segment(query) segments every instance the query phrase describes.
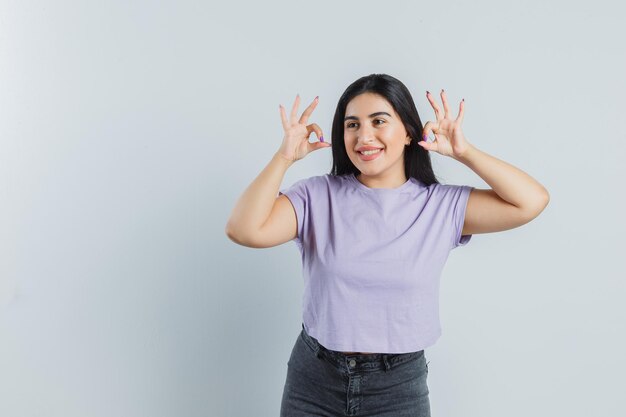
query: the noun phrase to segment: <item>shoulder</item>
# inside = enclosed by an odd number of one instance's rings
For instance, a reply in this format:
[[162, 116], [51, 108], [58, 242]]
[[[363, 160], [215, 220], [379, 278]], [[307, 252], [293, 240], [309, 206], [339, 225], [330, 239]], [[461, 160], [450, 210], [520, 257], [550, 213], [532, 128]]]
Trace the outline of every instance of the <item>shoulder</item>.
[[460, 200], [466, 200], [471, 192], [475, 187], [467, 185], [447, 184], [434, 183], [427, 186], [429, 198], [444, 202], [456, 202]]
[[335, 188], [343, 184], [346, 180], [345, 176], [339, 176], [328, 174], [324, 174], [322, 175], [312, 176], [298, 180], [293, 183], [293, 186], [297, 186], [305, 188]]
[[448, 184], [434, 183], [427, 186], [430, 192], [436, 194], [445, 194], [454, 193], [473, 188], [472, 186], [466, 185]]
[[279, 191], [280, 194], [285, 194], [290, 197], [299, 197], [306, 200], [316, 199], [321, 196], [333, 193], [340, 188], [345, 180], [344, 176], [336, 176], [329, 174], [322, 175], [318, 175], [305, 178], [293, 182], [290, 186], [286, 186]]

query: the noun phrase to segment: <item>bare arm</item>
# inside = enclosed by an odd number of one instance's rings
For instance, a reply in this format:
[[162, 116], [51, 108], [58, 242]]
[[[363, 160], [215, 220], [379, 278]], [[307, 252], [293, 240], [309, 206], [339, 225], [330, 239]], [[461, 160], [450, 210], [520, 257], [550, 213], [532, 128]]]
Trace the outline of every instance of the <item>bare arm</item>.
[[[460, 102], [458, 117], [453, 120], [444, 89], [441, 93], [444, 112], [428, 91], [427, 97], [435, 112], [437, 120], [427, 122], [424, 127], [424, 140], [417, 143], [424, 148], [452, 158], [463, 163], [480, 176], [493, 189], [474, 189], [470, 194], [467, 205], [462, 235], [495, 232], [511, 229], [527, 223], [540, 214], [549, 202], [549, 195], [546, 188], [525, 172], [478, 149], [468, 142], [463, 133], [461, 126], [464, 115], [464, 99]], [[435, 142], [428, 142], [428, 132], [434, 132]]]
[[227, 223], [225, 231], [228, 237], [235, 242], [245, 246], [258, 248], [274, 246], [287, 241], [295, 237], [297, 224], [295, 212], [287, 197], [277, 195], [287, 169], [296, 161], [301, 159], [314, 150], [332, 147], [329, 143], [321, 141], [310, 143], [309, 136], [314, 131], [319, 138], [323, 138], [321, 128], [315, 123], [306, 125], [308, 118], [318, 103], [318, 97], [305, 110], [301, 117], [297, 120], [297, 110], [299, 103], [299, 95], [297, 95], [288, 121], [283, 106], [279, 106], [285, 135], [281, 146], [269, 163], [253, 182], [249, 185], [237, 202]]
[[237, 202], [226, 225], [226, 234], [232, 240], [243, 245], [252, 240], [252, 237], [260, 231], [263, 225], [269, 217], [277, 197], [278, 192], [287, 170], [294, 162], [276, 153], [268, 164], [258, 176], [246, 189]]
[[470, 145], [467, 151], [455, 158], [470, 168], [492, 187], [492, 189], [474, 189], [471, 193], [468, 200], [462, 234], [471, 234], [496, 232], [515, 228], [529, 222], [540, 214], [549, 202], [549, 194], [546, 188], [525, 172], [514, 166], [490, 155]]

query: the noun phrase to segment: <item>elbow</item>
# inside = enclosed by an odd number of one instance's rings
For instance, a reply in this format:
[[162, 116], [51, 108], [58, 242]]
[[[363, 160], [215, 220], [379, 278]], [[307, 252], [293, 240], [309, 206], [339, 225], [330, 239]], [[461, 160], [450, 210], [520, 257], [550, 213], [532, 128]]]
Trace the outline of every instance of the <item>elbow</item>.
[[544, 209], [547, 206], [550, 200], [550, 196], [548, 191], [545, 189], [544, 188], [545, 193], [544, 200]]
[[233, 242], [239, 245], [246, 247], [255, 248], [255, 244], [249, 237], [238, 232], [234, 226], [228, 222], [225, 228], [225, 233], [228, 238]]
[[527, 222], [539, 216], [544, 210], [547, 206], [550, 200], [550, 196], [547, 190], [544, 188], [540, 196], [536, 198], [534, 202], [528, 206], [525, 210]]
[[225, 233], [226, 235], [231, 241], [240, 245], [242, 245], [242, 241], [238, 236], [234, 227], [231, 223], [230, 220], [226, 225], [225, 229]]
[[541, 198], [540, 197], [539, 209], [537, 214], [541, 213], [547, 206], [550, 200], [550, 196], [548, 191], [544, 187], [543, 192]]

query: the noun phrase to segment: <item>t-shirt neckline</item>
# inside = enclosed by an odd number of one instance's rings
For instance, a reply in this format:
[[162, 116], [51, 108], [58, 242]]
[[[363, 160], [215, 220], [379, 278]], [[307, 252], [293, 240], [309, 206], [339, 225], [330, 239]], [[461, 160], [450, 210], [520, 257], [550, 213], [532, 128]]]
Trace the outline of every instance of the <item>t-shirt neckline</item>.
[[409, 178], [405, 183], [398, 187], [394, 188], [371, 188], [363, 184], [356, 178], [356, 174], [352, 173], [347, 176], [357, 187], [363, 190], [370, 192], [378, 192], [393, 193], [400, 192], [407, 188], [411, 186], [413, 177], [409, 177]]

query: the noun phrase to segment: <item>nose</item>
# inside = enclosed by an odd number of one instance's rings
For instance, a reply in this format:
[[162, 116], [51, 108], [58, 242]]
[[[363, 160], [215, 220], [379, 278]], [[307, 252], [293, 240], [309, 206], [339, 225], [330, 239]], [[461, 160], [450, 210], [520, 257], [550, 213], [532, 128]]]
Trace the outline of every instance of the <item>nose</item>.
[[364, 143], [369, 143], [373, 141], [373, 135], [372, 130], [368, 127], [363, 127], [359, 130], [357, 138], [357, 142]]

